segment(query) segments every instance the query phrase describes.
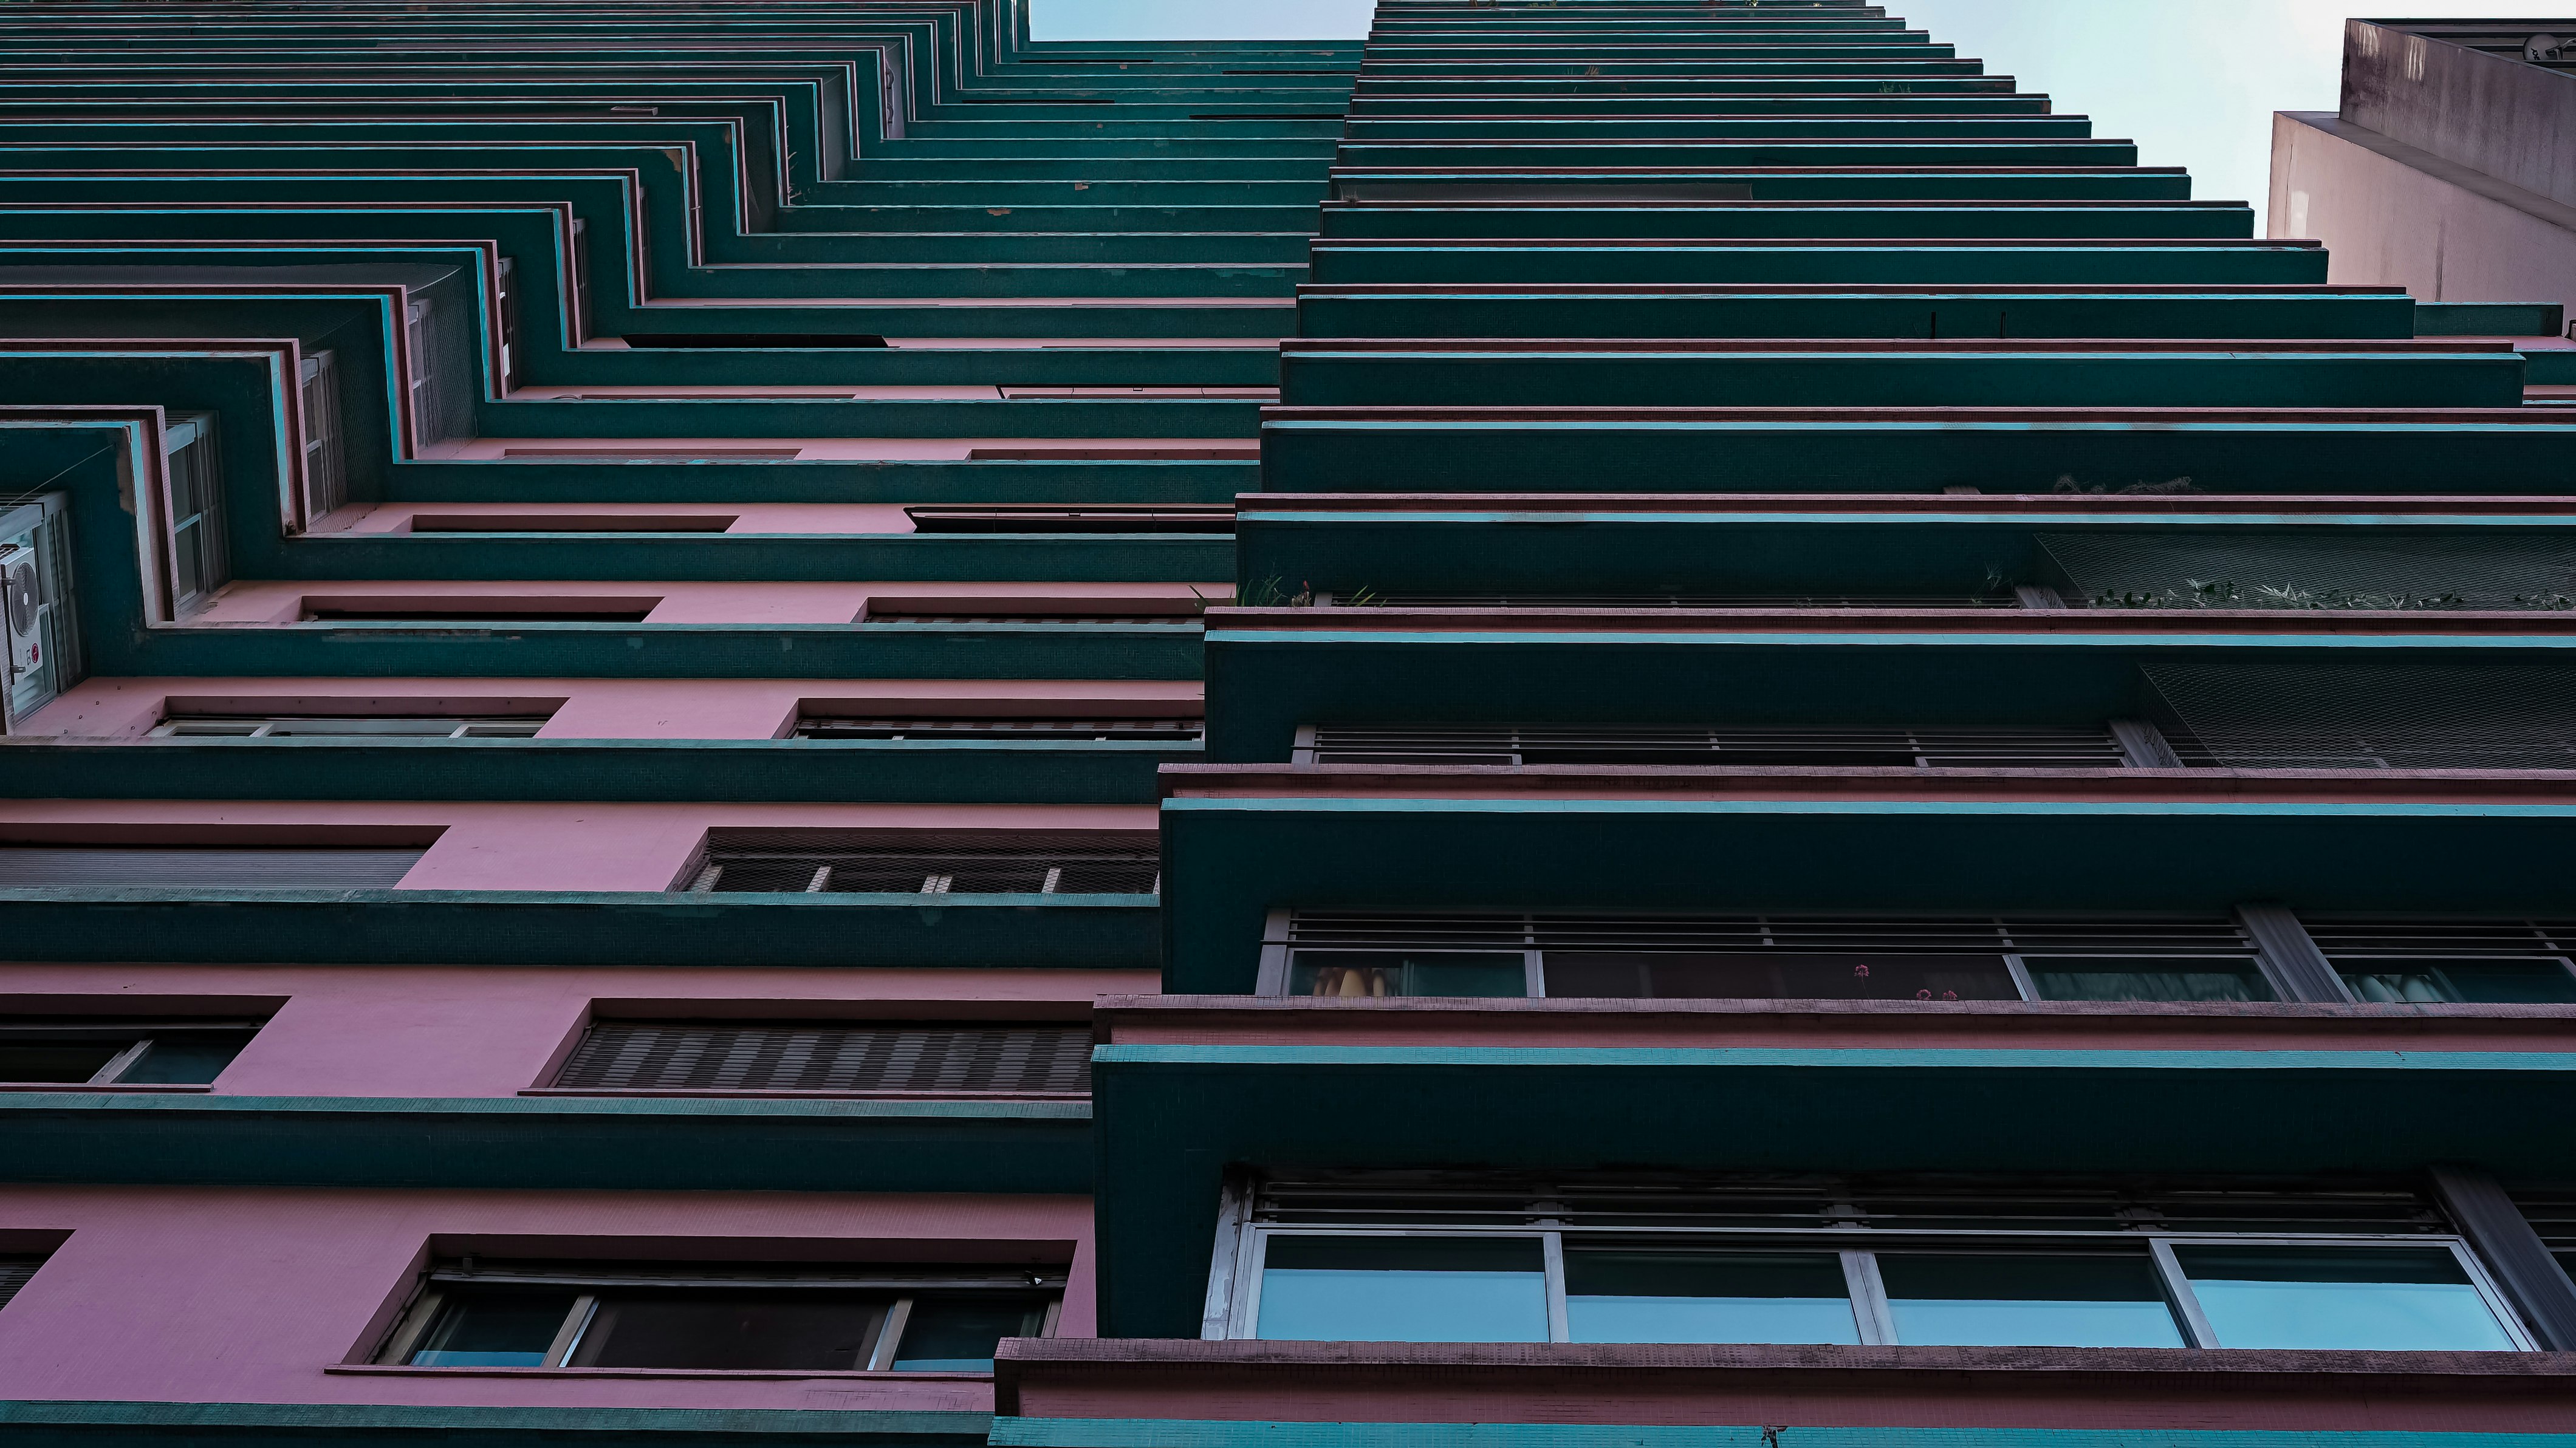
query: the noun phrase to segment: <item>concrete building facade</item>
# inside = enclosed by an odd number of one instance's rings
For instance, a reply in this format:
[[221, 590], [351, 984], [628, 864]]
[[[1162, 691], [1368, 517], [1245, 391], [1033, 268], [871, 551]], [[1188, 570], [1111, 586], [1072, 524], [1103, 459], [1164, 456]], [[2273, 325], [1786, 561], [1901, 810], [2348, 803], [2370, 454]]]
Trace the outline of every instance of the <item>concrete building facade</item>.
[[1034, 43], [1020, 0], [300, 0], [255, 4], [46, 0], [0, 7], [0, 625], [0, 1440], [35, 1446], [871, 1448], [2576, 1448], [2576, 548], [2576, 424], [2554, 298], [2450, 304], [2339, 264], [1875, 5], [1734, 0], [1384, 0], [1367, 43]]

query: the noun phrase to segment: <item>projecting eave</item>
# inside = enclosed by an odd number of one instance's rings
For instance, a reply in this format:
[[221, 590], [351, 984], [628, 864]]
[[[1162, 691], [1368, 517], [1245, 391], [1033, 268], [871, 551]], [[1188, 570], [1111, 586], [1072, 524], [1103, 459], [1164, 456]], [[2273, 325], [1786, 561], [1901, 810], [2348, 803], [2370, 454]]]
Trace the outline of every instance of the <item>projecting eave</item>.
[[1173, 766], [1164, 773], [1166, 984], [1173, 992], [1252, 992], [1265, 922], [1273, 910], [2209, 911], [2261, 900], [2320, 910], [2514, 912], [2564, 898], [2563, 860], [2576, 844], [2576, 782], [2563, 775], [2482, 773], [1929, 770]]

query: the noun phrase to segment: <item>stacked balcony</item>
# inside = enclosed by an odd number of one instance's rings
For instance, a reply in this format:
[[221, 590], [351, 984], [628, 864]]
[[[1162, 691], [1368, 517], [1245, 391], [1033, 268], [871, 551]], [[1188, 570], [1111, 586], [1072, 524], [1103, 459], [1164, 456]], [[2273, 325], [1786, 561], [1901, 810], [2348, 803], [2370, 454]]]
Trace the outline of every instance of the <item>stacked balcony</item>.
[[386, 1441], [416, 1433], [638, 1441], [983, 1441], [996, 1340], [1094, 1331], [1088, 1028], [1092, 1000], [1159, 982], [1156, 766], [1201, 754], [1201, 614], [1231, 594], [1233, 497], [1248, 490], [1358, 51], [1354, 43], [1037, 44], [1021, 0], [732, 7], [673, 0], [566, 6], [14, 4], [0, 23], [0, 530], [11, 648], [0, 811], [0, 1423], [95, 1442], [182, 1421], [255, 1440]]
[[2555, 1220], [2576, 978], [2561, 862], [2576, 835], [2566, 714], [2572, 420], [2552, 399], [2570, 357], [2555, 307], [2452, 309], [2329, 278], [2314, 242], [2254, 236], [2254, 216], [1873, 6], [1632, 3], [1496, 6], [1381, 4], [1263, 434], [1262, 492], [1239, 499], [1236, 605], [1209, 613], [1207, 760], [1164, 766], [1165, 993], [1103, 1005], [1103, 1342], [1013, 1345], [1002, 1378], [1027, 1443], [1093, 1442], [1072, 1418], [1264, 1419], [1435, 1435], [1430, 1423], [1730, 1425], [1738, 1443], [1902, 1429], [2229, 1436], [2257, 1429], [2501, 1432], [2564, 1410], [2576, 1302]]

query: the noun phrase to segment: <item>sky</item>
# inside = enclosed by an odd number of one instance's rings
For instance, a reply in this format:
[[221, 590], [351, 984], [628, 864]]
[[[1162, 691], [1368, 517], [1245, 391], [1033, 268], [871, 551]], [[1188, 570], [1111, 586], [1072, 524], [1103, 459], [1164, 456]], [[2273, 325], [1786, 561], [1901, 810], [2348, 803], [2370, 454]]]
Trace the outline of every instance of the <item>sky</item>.
[[[2094, 116], [2097, 136], [2135, 139], [2144, 164], [2188, 166], [2199, 198], [2251, 200], [2260, 219], [2268, 187], [2271, 113], [2278, 110], [2334, 111], [2338, 103], [2342, 24], [2346, 16], [2568, 18], [2576, 0], [2401, 0], [2385, 9], [2357, 9], [2352, 0], [1889, 0], [1888, 10], [2033, 90], [2054, 94], [2057, 110]], [[1038, 39], [1279, 38], [1360, 37], [1367, 29], [1370, 0], [1033, 0], [1032, 29]]]

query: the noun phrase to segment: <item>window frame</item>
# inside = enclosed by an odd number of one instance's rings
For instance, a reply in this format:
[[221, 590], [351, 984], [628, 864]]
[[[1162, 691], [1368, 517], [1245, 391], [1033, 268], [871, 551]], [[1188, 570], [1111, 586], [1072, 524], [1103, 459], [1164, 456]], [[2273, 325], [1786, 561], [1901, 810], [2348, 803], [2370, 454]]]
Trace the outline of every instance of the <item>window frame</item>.
[[1801, 1229], [1449, 1225], [1402, 1226], [1278, 1225], [1242, 1220], [1251, 1198], [1248, 1192], [1228, 1199], [1233, 1231], [1219, 1230], [1203, 1337], [1257, 1341], [1267, 1243], [1274, 1237], [1373, 1238], [1535, 1238], [1541, 1240], [1550, 1343], [1570, 1343], [1563, 1257], [1567, 1238], [1612, 1241], [1625, 1245], [1739, 1247], [1744, 1250], [1834, 1253], [1841, 1260], [1860, 1346], [1902, 1346], [1876, 1258], [1883, 1252], [1929, 1247], [2024, 1248], [2033, 1251], [2143, 1247], [2184, 1345], [2171, 1351], [2247, 1351], [2221, 1347], [2174, 1249], [2195, 1246], [2352, 1248], [2433, 1246], [2447, 1249], [2516, 1352], [2540, 1351], [2538, 1343], [2467, 1241], [2456, 1233], [2224, 1233], [2148, 1230], [2087, 1233], [1993, 1230], [1864, 1228], [1870, 1245], [1855, 1243], [1855, 1228], [1842, 1226]]
[[[2410, 962], [2432, 962], [2444, 964], [2470, 960], [2490, 960], [2497, 963], [2518, 962], [2551, 962], [2576, 981], [2576, 958], [2543, 950], [2535, 950], [2527, 953], [2485, 955], [2473, 952], [2389, 954], [2331, 954], [2324, 958], [2350, 998], [2359, 1004], [2380, 1004], [2363, 1000], [2353, 986], [2355, 977], [2382, 973], [2415, 974], [2426, 973], [2405, 969]], [[2477, 1002], [2426, 1002], [2409, 1004], [2482, 1004]], [[2384, 966], [2396, 967], [2393, 971], [2383, 972], [2376, 967]]]
[[[1380, 947], [1299, 944], [1286, 939], [1286, 912], [1274, 912], [1274, 927], [1266, 931], [1255, 991], [1256, 995], [1295, 1000], [1335, 998], [1292, 994], [1289, 990], [1298, 954], [1404, 954], [1410, 956], [1495, 956], [1515, 953], [1508, 946], [1442, 948]], [[2133, 955], [2114, 951], [2081, 952], [1994, 951], [2017, 991], [2019, 1004], [2066, 1004], [2038, 994], [2027, 960], [2056, 959], [2170, 961], [2189, 957], [2168, 948], [2162, 951], [2142, 950]], [[1490, 999], [1617, 999], [1653, 1003], [1725, 998], [1719, 997], [1549, 997], [1545, 991], [1545, 946], [1525, 945], [1517, 952], [1523, 956], [1524, 995]], [[2243, 964], [2271, 995], [2253, 1004], [2277, 1004], [2295, 1001], [2275, 976], [2259, 949], [2249, 943], [2241, 955], [2210, 955], [2212, 966]], [[1840, 998], [1793, 996], [1761, 999], [1798, 1000], [1831, 1000]], [[1469, 997], [1388, 997], [1384, 999], [1485, 999]], [[2170, 1002], [2171, 1005], [2225, 1004], [2224, 1002]], [[1640, 954], [1687, 954], [1691, 952], [1636, 952]], [[1889, 997], [1889, 1004], [1906, 1004], [1902, 998]], [[1983, 955], [1990, 952], [1961, 951], [1955, 953]], [[1783, 952], [1784, 960], [1797, 953]]]
[[[914, 1375], [970, 1373], [974, 1370], [893, 1368], [914, 1303], [925, 1293], [987, 1290], [1049, 1295], [1037, 1336], [1056, 1337], [1069, 1285], [1069, 1269], [1052, 1263], [972, 1275], [885, 1271], [855, 1271], [825, 1276], [798, 1274], [714, 1273], [702, 1266], [696, 1274], [677, 1267], [671, 1273], [561, 1270], [481, 1271], [433, 1265], [420, 1273], [411, 1297], [376, 1350], [362, 1360], [368, 1365], [431, 1373], [531, 1372], [625, 1374], [638, 1369], [573, 1364], [605, 1300], [620, 1289], [879, 1292], [890, 1295], [886, 1308], [871, 1332], [864, 1366], [845, 1369], [683, 1368], [652, 1370], [695, 1375], [840, 1376], [858, 1373]], [[455, 1289], [475, 1286], [561, 1287], [573, 1291], [573, 1298], [540, 1364], [514, 1366], [413, 1364], [408, 1360], [440, 1320]], [[1038, 1283], [1000, 1281], [1004, 1275], [1045, 1278]]]

